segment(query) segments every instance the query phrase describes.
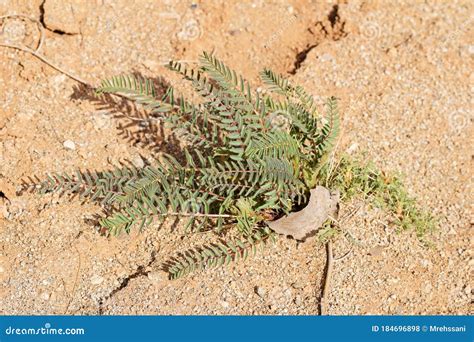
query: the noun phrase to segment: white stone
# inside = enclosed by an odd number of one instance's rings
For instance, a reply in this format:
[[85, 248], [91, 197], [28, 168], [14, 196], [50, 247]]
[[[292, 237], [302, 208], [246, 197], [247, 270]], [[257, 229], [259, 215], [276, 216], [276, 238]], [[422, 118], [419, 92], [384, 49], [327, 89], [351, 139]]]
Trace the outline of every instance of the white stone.
[[75, 144], [74, 142], [70, 140], [65, 140], [63, 144], [64, 148], [68, 149], [69, 150], [75, 150], [76, 148]]
[[94, 129], [96, 130], [100, 130], [107, 129], [111, 127], [110, 113], [106, 111], [100, 111], [92, 114], [91, 117], [94, 125]]
[[67, 80], [67, 76], [63, 74], [59, 74], [50, 78], [50, 82], [52, 85], [56, 90], [57, 91], [59, 91], [64, 82]]
[[347, 153], [350, 154], [351, 154], [357, 150], [359, 146], [357, 143], [352, 143], [354, 144], [351, 144], [347, 150]]
[[332, 55], [331, 55], [328, 53], [324, 53], [324, 54], [320, 56], [321, 61], [326, 62], [331, 61], [333, 59]]
[[255, 289], [256, 294], [261, 297], [262, 297], [266, 294], [266, 290], [264, 288], [260, 287], [257, 286]]
[[167, 282], [169, 279], [168, 280], [168, 275], [166, 272], [162, 271], [153, 271], [149, 273], [148, 274], [148, 279], [152, 282], [156, 284]]
[[101, 284], [104, 280], [104, 278], [98, 275], [93, 275], [90, 280], [92, 285], [97, 285]]
[[464, 291], [466, 295], [470, 295], [471, 293], [471, 286], [469, 285], [467, 285], [464, 290]]
[[427, 282], [425, 286], [424, 286], [422, 290], [423, 292], [423, 293], [427, 294], [431, 293], [431, 292], [433, 288], [431, 284], [432, 283]]
[[145, 164], [141, 156], [137, 154], [133, 156], [131, 162], [132, 160], [133, 165], [140, 169], [144, 167], [145, 165]]

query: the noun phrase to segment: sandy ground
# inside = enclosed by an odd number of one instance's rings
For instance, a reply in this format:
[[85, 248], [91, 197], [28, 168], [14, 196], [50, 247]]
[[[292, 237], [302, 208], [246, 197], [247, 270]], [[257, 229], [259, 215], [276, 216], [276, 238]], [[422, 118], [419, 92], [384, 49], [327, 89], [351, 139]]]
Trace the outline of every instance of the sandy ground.
[[[337, 258], [352, 249], [348, 257], [336, 262], [328, 307], [328, 314], [472, 314], [472, 106], [474, 55], [472, 1], [408, 1], [400, 3], [369, 1], [342, 1], [338, 3], [314, 1], [230, 1], [182, 2], [76, 1], [0, 1], [0, 15], [24, 14], [41, 21], [47, 35], [39, 53], [92, 84], [114, 74], [136, 72], [150, 77], [163, 76], [180, 85], [161, 65], [171, 58], [193, 62], [202, 50], [212, 51], [259, 86], [257, 72], [266, 65], [305, 86], [322, 102], [329, 94], [340, 97], [344, 131], [339, 150], [364, 151], [384, 170], [402, 172], [411, 193], [440, 219], [440, 229], [430, 237], [435, 246], [425, 249], [411, 232], [397, 233], [383, 213], [364, 207], [345, 227], [363, 244], [355, 246], [340, 238], [334, 245]], [[0, 189], [10, 201], [0, 199], [0, 314], [317, 314], [326, 257], [324, 247], [313, 239], [303, 244], [282, 238], [252, 259], [225, 268], [203, 271], [176, 281], [168, 281], [158, 268], [173, 253], [216, 238], [205, 234], [186, 236], [164, 227], [117, 238], [102, 236], [91, 223], [100, 208], [52, 195], [16, 194], [22, 179], [35, 175], [43, 178], [46, 172], [107, 169], [126, 159], [138, 166], [169, 146], [161, 142], [155, 133], [120, 115], [124, 108], [95, 100], [76, 83], [28, 54], [0, 47]], [[33, 46], [39, 40], [35, 24], [21, 20], [5, 19], [0, 32], [0, 42]], [[74, 142], [74, 149], [64, 147], [65, 140]]]

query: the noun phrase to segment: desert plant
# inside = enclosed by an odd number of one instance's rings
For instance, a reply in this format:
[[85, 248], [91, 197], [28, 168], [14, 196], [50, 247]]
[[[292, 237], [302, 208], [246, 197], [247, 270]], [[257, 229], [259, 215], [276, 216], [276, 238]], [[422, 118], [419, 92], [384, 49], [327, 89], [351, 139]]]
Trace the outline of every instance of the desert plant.
[[[203, 101], [195, 104], [175, 95], [175, 88], [169, 87], [163, 96], [158, 97], [153, 81], [135, 76], [117, 76], [102, 82], [96, 93], [110, 93], [125, 96], [144, 106], [182, 141], [182, 158], [163, 153], [153, 164], [141, 168], [125, 167], [110, 171], [92, 172], [78, 172], [74, 175], [62, 174], [51, 175], [39, 185], [39, 192], [69, 192], [101, 203], [110, 213], [99, 221], [112, 234], [127, 232], [135, 226], [141, 229], [156, 220], [164, 220], [170, 216], [188, 219], [185, 232], [212, 230], [222, 235], [230, 228], [235, 228], [237, 237], [194, 249], [178, 256], [167, 267], [172, 278], [180, 277], [198, 268], [210, 267], [245, 258], [260, 245], [276, 236], [266, 223], [285, 215], [307, 202], [309, 191], [324, 180], [327, 174], [326, 162], [339, 132], [339, 116], [335, 97], [328, 99], [324, 116], [317, 109], [314, 99], [302, 87], [292, 85], [289, 81], [269, 70], [262, 71], [261, 77], [270, 92], [253, 92], [248, 82], [212, 55], [203, 52], [198, 69], [191, 69], [178, 62], [170, 62], [169, 68], [190, 82]], [[343, 187], [344, 183], [339, 180], [340, 172], [336, 169], [330, 186]]]
[[[431, 244], [426, 238], [428, 233], [434, 230], [437, 225], [437, 220], [432, 214], [420, 207], [415, 198], [409, 195], [403, 183], [400, 175], [385, 172], [376, 167], [373, 162], [367, 160], [366, 155], [352, 156], [346, 154], [341, 156], [332, 164], [326, 163], [320, 173], [319, 178], [320, 184], [332, 189], [338, 189], [341, 194], [341, 202], [347, 202], [356, 197], [374, 206], [382, 209], [388, 213], [393, 224], [401, 230], [413, 229], [420, 241], [426, 244]], [[322, 230], [321, 234], [327, 233], [331, 236], [335, 231], [328, 226], [327, 231]]]

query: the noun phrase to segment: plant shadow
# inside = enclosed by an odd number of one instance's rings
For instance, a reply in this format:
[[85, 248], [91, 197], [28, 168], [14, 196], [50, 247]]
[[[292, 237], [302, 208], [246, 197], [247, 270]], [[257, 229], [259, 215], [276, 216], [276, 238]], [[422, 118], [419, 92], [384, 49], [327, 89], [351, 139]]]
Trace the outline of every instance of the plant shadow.
[[[160, 117], [148, 111], [141, 106], [125, 96], [106, 94], [97, 94], [95, 89], [83, 84], [73, 85], [73, 91], [69, 98], [73, 101], [86, 101], [92, 104], [96, 110], [102, 112], [113, 120], [119, 136], [132, 146], [147, 150], [153, 159], [159, 159], [161, 154], [167, 154], [171, 155], [180, 162], [185, 160], [182, 143], [176, 135], [165, 128]], [[125, 169], [140, 169], [153, 163], [141, 154], [140, 155], [144, 165], [139, 166], [127, 158], [120, 158], [114, 166], [104, 170], [79, 170], [75, 173], [83, 178], [93, 178], [98, 174], [118, 168]], [[37, 192], [48, 180], [41, 179], [36, 174], [22, 179], [16, 195], [21, 195], [25, 192]], [[156, 98], [162, 98], [171, 85], [162, 77], [149, 78], [137, 72], [132, 72], [133, 77], [151, 80], [156, 90]], [[84, 219], [85, 222], [95, 227], [100, 227], [99, 223], [100, 219], [110, 214], [114, 211], [107, 206], [101, 205], [103, 212]], [[79, 197], [83, 205], [90, 200], [88, 196], [82, 197], [76, 192], [59, 191], [59, 197], [72, 201]], [[171, 225], [172, 230], [176, 229], [178, 223], [176, 219]], [[104, 236], [108, 233], [106, 229], [100, 228], [99, 232]], [[61, 175], [53, 174], [53, 179]], [[44, 193], [55, 192], [52, 190], [48, 190]]]
[[[87, 101], [94, 105], [97, 111], [102, 111], [114, 119], [120, 137], [133, 146], [149, 150], [154, 157], [162, 153], [172, 154], [176, 159], [181, 159], [182, 155], [182, 150], [179, 139], [173, 134], [167, 131], [157, 116], [152, 114], [126, 97], [107, 94], [97, 94], [94, 89], [81, 84], [73, 87], [73, 92], [69, 98], [74, 101]], [[160, 98], [164, 95], [170, 84], [161, 77], [157, 77], [153, 78], [147, 77], [154, 85], [157, 93], [156, 97]], [[135, 71], [132, 75], [139, 78], [146, 78], [141, 74]]]

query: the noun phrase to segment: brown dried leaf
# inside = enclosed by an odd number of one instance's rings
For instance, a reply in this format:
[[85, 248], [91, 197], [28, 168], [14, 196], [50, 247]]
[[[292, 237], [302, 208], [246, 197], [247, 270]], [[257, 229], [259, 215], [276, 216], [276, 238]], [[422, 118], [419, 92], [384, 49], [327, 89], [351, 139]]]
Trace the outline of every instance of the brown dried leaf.
[[277, 233], [293, 237], [294, 239], [303, 241], [322, 226], [325, 221], [330, 217], [336, 217], [338, 208], [339, 198], [339, 193], [331, 194], [327, 188], [320, 186], [318, 186], [310, 191], [310, 199], [308, 205], [300, 211], [292, 213], [275, 221], [267, 222], [268, 226]]

